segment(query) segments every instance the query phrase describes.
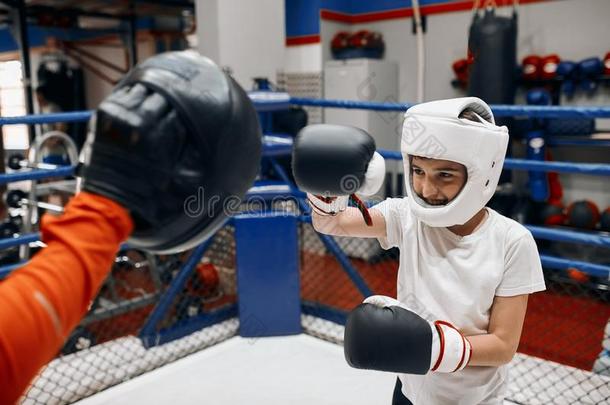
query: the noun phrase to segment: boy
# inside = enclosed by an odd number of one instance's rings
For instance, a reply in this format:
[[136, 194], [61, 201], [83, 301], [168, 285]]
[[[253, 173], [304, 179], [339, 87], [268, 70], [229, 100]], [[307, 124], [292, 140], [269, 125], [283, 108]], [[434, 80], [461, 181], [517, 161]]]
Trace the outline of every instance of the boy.
[[[482, 100], [470, 97], [424, 103], [410, 108], [405, 115], [401, 145], [405, 170], [407, 198], [388, 199], [368, 210], [361, 208], [370, 225], [365, 224], [357, 210], [347, 207], [348, 195], [384, 181], [371, 167], [376, 158], [351, 151], [372, 149], [366, 142], [354, 147], [353, 128], [346, 128], [340, 137], [325, 133], [322, 146], [315, 135], [295, 140], [294, 162], [295, 178], [309, 194], [314, 228], [319, 232], [339, 236], [376, 237], [384, 249], [400, 248], [397, 299], [380, 296], [369, 297], [349, 315], [345, 333], [345, 353], [347, 362], [354, 367], [398, 372], [398, 378], [392, 404], [501, 404], [507, 391], [507, 366], [516, 352], [526, 311], [528, 294], [546, 289], [534, 237], [521, 225], [484, 206], [494, 193], [501, 172], [508, 141], [508, 129], [496, 126], [490, 108]], [[326, 150], [319, 153], [316, 165], [325, 167], [325, 184], [317, 184], [314, 179], [318, 170], [310, 171], [309, 157], [329, 144], [335, 149], [336, 155], [329, 159]], [[352, 191], [328, 185], [333, 177], [340, 184], [347, 174], [356, 177], [362, 186]], [[328, 160], [337, 159], [343, 162], [358, 160], [360, 164], [334, 173]], [[342, 144], [350, 144], [350, 150], [341, 149]]]

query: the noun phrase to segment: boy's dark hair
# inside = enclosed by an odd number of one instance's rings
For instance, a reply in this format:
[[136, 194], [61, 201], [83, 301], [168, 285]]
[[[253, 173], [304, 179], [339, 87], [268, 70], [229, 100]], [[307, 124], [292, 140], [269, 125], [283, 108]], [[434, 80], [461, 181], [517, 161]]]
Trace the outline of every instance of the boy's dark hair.
[[479, 122], [479, 120], [476, 114], [473, 110], [467, 109], [466, 109], [459, 114], [458, 118], [463, 119], [465, 119], [476, 122]]
[[469, 108], [468, 108], [464, 110], [459, 114], [458, 118], [462, 119], [466, 119], [475, 122], [481, 122], [481, 119], [485, 120], [484, 119], [484, 118], [479, 115], [473, 110]]

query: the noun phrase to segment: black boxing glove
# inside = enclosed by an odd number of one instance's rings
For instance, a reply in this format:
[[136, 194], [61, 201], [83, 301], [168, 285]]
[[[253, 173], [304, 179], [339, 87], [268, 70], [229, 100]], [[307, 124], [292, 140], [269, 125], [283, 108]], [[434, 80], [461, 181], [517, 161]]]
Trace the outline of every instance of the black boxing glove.
[[443, 321], [428, 322], [396, 299], [386, 296], [376, 295], [369, 297], [349, 314], [344, 333], [344, 355], [349, 365], [355, 368], [412, 374], [425, 374], [429, 371], [444, 372], [453, 372], [463, 369], [468, 365], [471, 355], [471, 344], [451, 323]]
[[373, 225], [366, 206], [356, 195], [371, 196], [379, 190], [385, 178], [385, 162], [382, 156], [376, 152], [374, 139], [364, 130], [348, 126], [320, 124], [308, 126], [301, 130], [295, 139], [293, 147], [292, 164], [293, 173], [298, 187], [308, 193], [308, 199], [312, 208], [321, 215], [334, 215], [346, 209], [350, 198], [362, 212], [367, 225]]

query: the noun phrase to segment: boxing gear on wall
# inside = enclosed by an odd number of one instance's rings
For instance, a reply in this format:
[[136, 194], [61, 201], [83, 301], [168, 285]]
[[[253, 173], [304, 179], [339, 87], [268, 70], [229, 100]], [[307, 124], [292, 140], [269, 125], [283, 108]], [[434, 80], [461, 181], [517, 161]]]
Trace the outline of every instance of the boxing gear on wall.
[[350, 46], [349, 39], [352, 33], [345, 31], [340, 31], [335, 34], [331, 41], [331, 50], [334, 54], [338, 52], [342, 51], [346, 49]]
[[541, 220], [544, 225], [552, 225], [550, 226], [563, 225], [566, 220], [565, 208], [560, 201], [553, 201], [555, 202], [550, 202], [543, 206], [541, 213]]
[[383, 49], [385, 45], [384, 46], [383, 38], [382, 34], [378, 32], [374, 32], [366, 30], [361, 30], [349, 36], [349, 45], [355, 48], [378, 49]]
[[344, 345], [344, 354], [349, 365], [355, 368], [412, 374], [425, 374], [429, 371], [442, 372], [453, 372], [461, 370], [468, 365], [472, 352], [470, 342], [450, 323], [443, 321], [428, 322], [400, 302], [390, 297], [377, 295], [369, 297], [349, 314], [345, 328]]
[[[546, 151], [546, 146], [545, 131], [537, 127], [527, 132], [527, 159], [535, 161], [545, 161]], [[528, 186], [532, 200], [540, 202], [547, 201], [549, 197], [549, 186], [547, 173], [536, 171], [530, 171], [528, 174]], [[551, 105], [551, 94], [545, 89], [531, 89], [526, 96], [527, 105]], [[538, 124], [538, 119], [533, 121]]]
[[356, 195], [370, 196], [375, 194], [381, 187], [385, 178], [385, 162], [382, 156], [375, 151], [375, 141], [366, 131], [354, 127], [324, 124], [309, 125], [299, 132], [293, 144], [292, 167], [295, 180], [299, 188], [308, 193], [308, 198], [312, 208], [321, 215], [335, 215], [346, 208], [350, 199], [356, 204], [361, 211], [368, 225], [372, 224], [367, 208]]
[[524, 80], [539, 80], [541, 76], [541, 70], [542, 60], [540, 56], [536, 55], [529, 55], [522, 59], [522, 76]]
[[551, 80], [555, 78], [557, 74], [557, 69], [558, 65], [561, 61], [559, 56], [555, 54], [544, 56], [541, 61], [540, 78], [543, 80]]
[[469, 64], [467, 58], [457, 60], [452, 63], [452, 69], [455, 75], [456, 80], [457, 80], [463, 85], [467, 85], [468, 81], [468, 72]]
[[583, 229], [594, 229], [600, 219], [600, 214], [599, 209], [595, 203], [589, 200], [581, 200], [571, 203], [567, 208], [567, 224], [570, 226]]
[[529, 55], [523, 58], [521, 66], [522, 76], [523, 80], [527, 81], [546, 80], [550, 80], [556, 77], [558, 64], [560, 63], [560, 57], [555, 54], [551, 54], [542, 57], [537, 55]]
[[583, 60], [578, 63], [577, 74], [580, 84], [582, 90], [588, 93], [594, 92], [597, 88], [598, 82], [604, 71], [604, 66], [602, 60], [597, 57], [592, 57]]
[[576, 69], [577, 66], [575, 62], [571, 61], [563, 61], [558, 64], [557, 75], [562, 81], [561, 89], [564, 94], [568, 97], [572, 97], [575, 91]]
[[353, 33], [342, 31], [337, 32], [331, 41], [331, 51], [335, 59], [345, 59], [363, 57], [374, 58], [379, 59], [383, 57], [385, 46], [383, 36], [380, 32], [363, 30]]
[[600, 219], [600, 230], [606, 232], [610, 232], [610, 207], [607, 207], [602, 213]]

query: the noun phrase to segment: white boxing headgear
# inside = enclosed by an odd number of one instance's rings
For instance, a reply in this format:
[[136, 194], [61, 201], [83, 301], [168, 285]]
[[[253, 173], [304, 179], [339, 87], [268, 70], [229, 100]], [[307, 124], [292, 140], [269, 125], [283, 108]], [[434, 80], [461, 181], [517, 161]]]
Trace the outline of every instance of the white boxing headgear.
[[[414, 215], [429, 226], [442, 227], [464, 224], [486, 205], [495, 192], [502, 169], [509, 139], [508, 130], [505, 126], [496, 126], [490, 107], [483, 101], [475, 96], [422, 103], [409, 108], [405, 114], [401, 142], [401, 149], [405, 170], [405, 179], [410, 209]], [[446, 204], [440, 206], [427, 204], [414, 191], [412, 181], [410, 156], [416, 156], [457, 162], [465, 166], [467, 173], [467, 180], [459, 194]], [[458, 117], [464, 110], [470, 110], [480, 119], [476, 122]]]

